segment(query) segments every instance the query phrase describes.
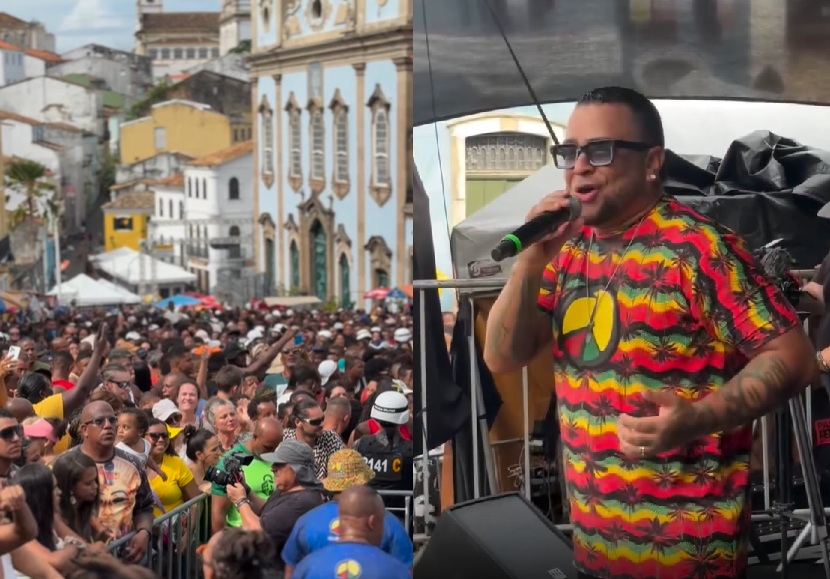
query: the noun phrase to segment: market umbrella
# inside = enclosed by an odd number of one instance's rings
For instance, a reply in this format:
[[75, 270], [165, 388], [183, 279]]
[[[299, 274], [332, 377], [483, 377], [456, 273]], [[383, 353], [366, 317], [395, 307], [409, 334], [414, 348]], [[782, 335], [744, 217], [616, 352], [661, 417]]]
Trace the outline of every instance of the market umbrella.
[[385, 287], [380, 287], [367, 291], [363, 296], [365, 299], [380, 300], [384, 299], [390, 291], [390, 289]]
[[171, 303], [176, 307], [185, 307], [198, 306], [202, 302], [198, 299], [187, 295], [181, 294], [158, 301], [154, 305], [159, 308], [167, 308]]

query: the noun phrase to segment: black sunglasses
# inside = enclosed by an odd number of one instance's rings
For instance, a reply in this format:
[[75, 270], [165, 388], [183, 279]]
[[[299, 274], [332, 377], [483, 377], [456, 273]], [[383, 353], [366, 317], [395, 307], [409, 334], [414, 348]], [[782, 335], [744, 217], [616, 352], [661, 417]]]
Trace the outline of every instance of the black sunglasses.
[[126, 389], [130, 387], [132, 383], [131, 381], [123, 381], [107, 380], [107, 381], [116, 385], [121, 389]]
[[109, 423], [111, 426], [115, 426], [117, 423], [117, 417], [113, 416], [108, 416], [104, 417], [100, 417], [84, 422], [83, 425], [87, 425], [94, 424], [96, 427], [101, 428], [103, 427], [105, 423]]
[[152, 439], [152, 440], [156, 441], [160, 439], [166, 440], [170, 438], [168, 433], [149, 433], [146, 435]]
[[324, 421], [324, 417], [320, 417], [320, 418], [313, 419], [307, 418], [301, 418], [302, 421], [312, 426], [313, 426], [317, 427], [322, 425]]
[[23, 427], [20, 425], [14, 425], [0, 430], [0, 439], [6, 442], [12, 442], [16, 438], [21, 439], [23, 435]]
[[646, 151], [656, 146], [645, 143], [611, 139], [592, 140], [581, 146], [574, 143], [565, 143], [552, 146], [550, 150], [556, 167], [560, 169], [573, 169], [580, 154], [584, 154], [592, 167], [601, 167], [611, 165], [614, 161], [616, 149], [626, 149], [638, 151]]

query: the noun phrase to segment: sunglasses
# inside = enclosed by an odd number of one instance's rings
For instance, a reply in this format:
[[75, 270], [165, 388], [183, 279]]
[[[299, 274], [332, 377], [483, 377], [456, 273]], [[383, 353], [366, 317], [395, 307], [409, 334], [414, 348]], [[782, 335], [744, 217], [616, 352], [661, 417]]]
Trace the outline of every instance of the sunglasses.
[[154, 441], [162, 440], [166, 440], [170, 438], [168, 433], [149, 433], [146, 435]]
[[108, 380], [108, 382], [109, 382], [116, 385], [121, 389], [125, 389], [129, 388], [132, 384], [132, 382], [130, 381], [120, 381]]
[[571, 142], [552, 146], [551, 151], [556, 167], [560, 169], [573, 169], [580, 154], [584, 154], [591, 167], [601, 167], [611, 165], [615, 158], [616, 149], [625, 149], [637, 151], [646, 151], [656, 146], [645, 143], [611, 139], [602, 139], [587, 142], [583, 147]]
[[23, 433], [23, 427], [20, 425], [14, 425], [0, 430], [0, 439], [6, 442], [12, 442], [15, 438], [22, 439]]
[[94, 424], [97, 428], [102, 428], [106, 422], [107, 423], [114, 427], [117, 423], [117, 416], [108, 416], [102, 417], [95, 418], [82, 424], [87, 425]]
[[324, 421], [324, 420], [325, 419], [322, 417], [314, 419], [306, 418], [301, 418], [302, 421], [312, 426], [318, 427], [322, 425]]
[[172, 414], [165, 422], [165, 423], [171, 425], [175, 425], [179, 424], [182, 420], [182, 415], [180, 414]]

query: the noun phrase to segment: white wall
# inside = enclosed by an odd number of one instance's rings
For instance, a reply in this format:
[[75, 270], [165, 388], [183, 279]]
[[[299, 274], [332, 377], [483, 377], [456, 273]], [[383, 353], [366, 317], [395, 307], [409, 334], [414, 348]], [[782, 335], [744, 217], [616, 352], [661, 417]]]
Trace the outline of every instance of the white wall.
[[24, 55], [24, 66], [25, 78], [33, 78], [45, 76], [46, 64], [42, 59], [28, 55]]
[[0, 49], [0, 86], [3, 86], [21, 81], [26, 77], [24, 64], [26, 55], [21, 51], [14, 50]]
[[[182, 188], [155, 186], [156, 205], [150, 230], [151, 239], [157, 244], [173, 244], [173, 258], [164, 260], [181, 266], [182, 244], [186, 238], [186, 228], [182, 221], [185, 217], [184, 208], [184, 193]], [[173, 211], [171, 215], [171, 202]]]
[[68, 123], [99, 136], [103, 134], [103, 121], [101, 117], [103, 110], [100, 95], [95, 91], [77, 85], [46, 77], [38, 77], [0, 88], [0, 109], [13, 112], [45, 122], [59, 122]]

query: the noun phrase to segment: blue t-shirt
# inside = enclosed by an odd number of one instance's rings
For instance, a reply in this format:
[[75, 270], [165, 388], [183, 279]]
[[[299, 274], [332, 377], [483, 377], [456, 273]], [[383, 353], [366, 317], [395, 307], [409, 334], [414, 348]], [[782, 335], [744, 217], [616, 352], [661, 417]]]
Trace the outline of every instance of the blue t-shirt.
[[[294, 567], [308, 555], [338, 541], [338, 504], [332, 501], [321, 505], [306, 513], [297, 520], [282, 552], [282, 558], [285, 563]], [[387, 512], [384, 521], [384, 533], [380, 549], [408, 567], [413, 566], [413, 544], [398, 518]]]
[[377, 547], [359, 543], [334, 543], [311, 554], [300, 562], [294, 570], [292, 577], [294, 579], [413, 579], [409, 568]]

